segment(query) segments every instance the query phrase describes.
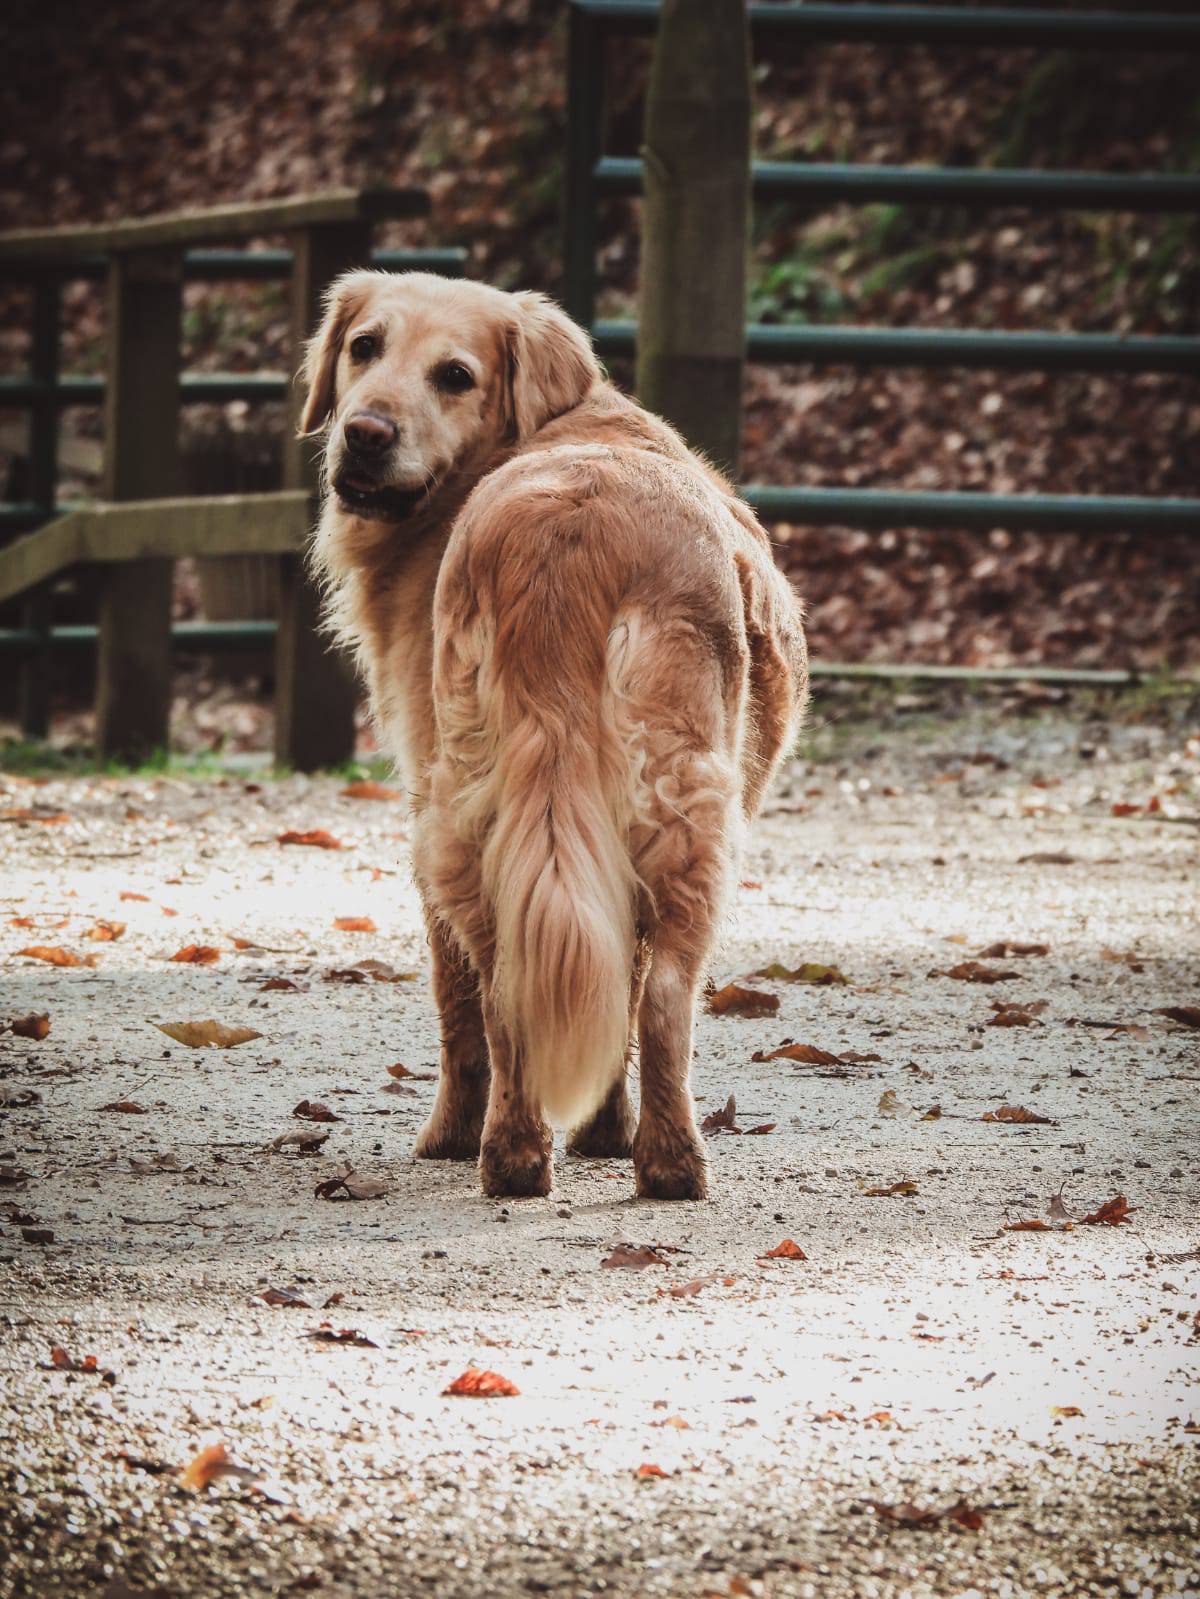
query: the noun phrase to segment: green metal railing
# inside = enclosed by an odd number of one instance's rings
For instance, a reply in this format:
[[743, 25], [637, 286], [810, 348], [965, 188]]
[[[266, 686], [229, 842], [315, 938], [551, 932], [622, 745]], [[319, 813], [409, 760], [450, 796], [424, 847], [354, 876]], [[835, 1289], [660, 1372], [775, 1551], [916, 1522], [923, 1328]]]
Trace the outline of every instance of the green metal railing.
[[[844, 3], [753, 5], [748, 10], [754, 43], [764, 48], [835, 41], [875, 43], [1090, 50], [1200, 52], [1200, 16]], [[751, 174], [754, 200], [812, 208], [837, 203], [889, 202], [910, 205], [1200, 213], [1200, 176], [922, 168], [754, 161]], [[1151, 372], [1200, 375], [1200, 338], [832, 326], [751, 324], [747, 329], [747, 356], [755, 362], [1107, 372]], [[636, 348], [636, 324], [596, 320], [598, 208], [605, 197], [641, 193], [642, 163], [605, 154], [603, 144], [604, 61], [610, 41], [653, 34], [657, 26], [658, 0], [570, 0], [568, 132], [565, 245], [567, 309], [590, 330], [602, 356], [630, 356]], [[743, 492], [764, 518], [822, 525], [1032, 529], [1108, 533], [1137, 530], [1200, 534], [1200, 500], [1141, 497], [1003, 495], [750, 485]]]

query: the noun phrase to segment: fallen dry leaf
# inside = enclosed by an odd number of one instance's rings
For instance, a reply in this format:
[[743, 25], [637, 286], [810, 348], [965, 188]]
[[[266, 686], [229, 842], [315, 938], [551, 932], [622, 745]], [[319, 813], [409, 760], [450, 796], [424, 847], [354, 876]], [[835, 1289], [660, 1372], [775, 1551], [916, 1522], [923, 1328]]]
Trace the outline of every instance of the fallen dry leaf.
[[1111, 964], [1122, 964], [1127, 966], [1133, 971], [1137, 973], [1144, 971], [1144, 965], [1141, 959], [1135, 954], [1131, 952], [1119, 952], [1107, 947], [1102, 947], [1100, 951], [1100, 959]]
[[147, 1110], [135, 1101], [127, 1100], [111, 1102], [98, 1107], [99, 1111], [131, 1114], [148, 1114]]
[[0, 814], [0, 821], [16, 822], [20, 823], [61, 824], [69, 822], [71, 818], [68, 813], [56, 812], [35, 808], [11, 809]]
[[372, 780], [356, 780], [348, 783], [340, 792], [343, 797], [361, 800], [380, 801], [394, 801], [402, 798], [401, 792]]
[[181, 1482], [183, 1487], [195, 1493], [203, 1492], [210, 1484], [221, 1476], [229, 1474], [230, 1464], [227, 1449], [223, 1442], [216, 1442], [199, 1451], [181, 1474]]
[[714, 1134], [724, 1131], [737, 1134], [741, 1132], [736, 1123], [736, 1106], [735, 1097], [731, 1094], [722, 1108], [709, 1113], [701, 1122], [701, 1132], [708, 1134]]
[[300, 986], [291, 979], [280, 977], [272, 977], [259, 986], [259, 992], [271, 992], [276, 991], [301, 992]]
[[638, 1269], [654, 1265], [665, 1266], [669, 1264], [655, 1246], [637, 1246], [630, 1243], [620, 1243], [615, 1246], [610, 1254], [600, 1263], [603, 1268], [631, 1268]]
[[298, 1288], [292, 1286], [284, 1289], [268, 1288], [258, 1296], [271, 1307], [312, 1309], [311, 1305], [303, 1297]]
[[774, 1014], [778, 1010], [780, 1002], [777, 996], [760, 991], [745, 988], [731, 983], [709, 994], [707, 1000], [707, 1008], [712, 1015], [729, 1015], [747, 1018], [760, 1018]]
[[1082, 1417], [1084, 1413], [1080, 1407], [1073, 1405], [1054, 1405], [1049, 1408], [1053, 1417], [1062, 1418]]
[[950, 969], [932, 971], [929, 975], [933, 977], [945, 977], [963, 981], [988, 984], [1005, 981], [1020, 979], [1021, 974], [1014, 971], [1007, 971], [985, 966], [975, 959], [959, 963]]
[[1003, 1104], [995, 1111], [988, 1111], [982, 1115], [981, 1120], [987, 1122], [1001, 1122], [1019, 1124], [1036, 1124], [1053, 1125], [1052, 1119], [1036, 1113], [1023, 1106]]
[[82, 958], [63, 948], [54, 946], [35, 945], [27, 947], [16, 952], [18, 956], [41, 961], [59, 967], [75, 967], [92, 964], [96, 957]]
[[667, 1478], [670, 1474], [655, 1463], [643, 1462], [637, 1469], [635, 1474], [638, 1479], [646, 1479]]
[[1051, 1231], [1056, 1230], [1048, 1222], [1038, 1219], [1028, 1219], [1004, 1225], [1003, 1230], [1015, 1232], [1034, 1231]]
[[378, 931], [375, 922], [369, 917], [363, 916], [359, 917], [338, 917], [334, 919], [333, 925], [335, 929], [350, 932], [375, 933]]
[[803, 963], [795, 968], [790, 969], [777, 961], [751, 975], [758, 978], [787, 981], [819, 986], [848, 985], [849, 980], [838, 967], [815, 962]]
[[259, 1031], [246, 1027], [228, 1026], [213, 1019], [152, 1024], [161, 1031], [179, 1043], [192, 1048], [211, 1047], [230, 1048], [263, 1036]]
[[126, 923], [108, 920], [98, 920], [88, 931], [86, 935], [91, 940], [101, 942], [109, 942], [114, 941], [122, 937], [126, 930]]
[[119, 893], [119, 899], [124, 902], [133, 902], [150, 903], [149, 896], [138, 892], [125, 890]]
[[469, 1367], [442, 1390], [443, 1396], [490, 1398], [516, 1396], [521, 1392], [509, 1379], [493, 1371]]
[[1049, 954], [1049, 946], [1045, 944], [1008, 941], [999, 941], [977, 952], [976, 959], [1005, 959], [1017, 957], [1044, 956]]
[[838, 1055], [809, 1044], [794, 1043], [781, 1046], [770, 1052], [755, 1052], [751, 1059], [757, 1062], [764, 1062], [782, 1058], [809, 1064], [824, 1065], [843, 1065], [842, 1058]]
[[172, 962], [179, 963], [203, 965], [210, 965], [216, 963], [220, 958], [221, 951], [218, 947], [194, 944], [190, 944], [182, 948], [169, 958]]
[[891, 1504], [876, 1500], [863, 1500], [880, 1518], [910, 1529], [923, 1529], [931, 1527], [944, 1520], [950, 1520], [970, 1531], [979, 1531], [983, 1525], [983, 1514], [960, 1498], [956, 1503], [939, 1510], [917, 1506], [910, 1502]]
[[1124, 1195], [1117, 1195], [1099, 1207], [1097, 1211], [1081, 1219], [1084, 1225], [1102, 1225], [1115, 1226], [1128, 1220], [1132, 1210]]
[[278, 835], [277, 842], [282, 845], [308, 846], [331, 850], [341, 849], [345, 846], [325, 829], [314, 829], [305, 831], [288, 830]]
[[317, 1154], [328, 1139], [329, 1133], [307, 1131], [293, 1131], [280, 1135], [272, 1141], [270, 1148], [277, 1151], [295, 1145], [301, 1154]]
[[313, 1102], [305, 1099], [295, 1106], [292, 1112], [293, 1116], [316, 1122], [339, 1122], [343, 1120], [326, 1105], [320, 1102]]
[[316, 1328], [308, 1331], [302, 1336], [313, 1340], [351, 1347], [362, 1347], [379, 1348], [379, 1344], [358, 1328], [336, 1328], [327, 1322], [323, 1322]]
[[345, 969], [331, 969], [325, 973], [325, 980], [360, 984], [372, 980], [379, 982], [397, 983], [416, 980], [417, 974], [409, 972], [399, 972], [386, 962], [371, 958], [366, 958]]
[[997, 1005], [995, 1013], [988, 1021], [987, 1026], [998, 1027], [1038, 1026], [1042, 1025], [1031, 1009], [1011, 1004]]
[[1158, 1009], [1155, 1014], [1163, 1015], [1191, 1029], [1200, 1029], [1200, 1007], [1194, 1006], [1171, 1006]]
[[876, 1114], [886, 1117], [893, 1117], [909, 1108], [899, 1101], [898, 1097], [894, 1090], [889, 1089], [882, 1092], [876, 1107]]
[[317, 1198], [330, 1201], [369, 1200], [383, 1197], [388, 1191], [386, 1180], [380, 1178], [359, 1175], [348, 1169], [344, 1174], [327, 1179], [315, 1188], [314, 1193]]
[[795, 1260], [804, 1261], [808, 1258], [803, 1250], [790, 1238], [785, 1238], [776, 1246], [757, 1258], [761, 1260], [776, 1259]]
[[24, 1017], [14, 1018], [10, 1024], [11, 1032], [16, 1036], [35, 1041], [40, 1041], [46, 1038], [50, 1031], [50, 1019], [47, 1013], [32, 1013]]
[[885, 1187], [877, 1187], [869, 1188], [864, 1191], [867, 1197], [908, 1197], [918, 1194], [917, 1184], [911, 1180], [900, 1180]]

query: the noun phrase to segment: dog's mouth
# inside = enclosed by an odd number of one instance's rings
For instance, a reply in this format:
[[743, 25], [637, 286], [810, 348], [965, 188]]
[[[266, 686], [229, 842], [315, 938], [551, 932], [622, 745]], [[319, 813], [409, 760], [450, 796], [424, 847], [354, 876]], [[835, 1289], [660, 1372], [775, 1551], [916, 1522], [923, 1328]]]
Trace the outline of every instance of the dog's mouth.
[[351, 471], [341, 472], [333, 482], [334, 491], [343, 506], [357, 515], [367, 518], [398, 521], [407, 519], [427, 497], [427, 488], [423, 486], [409, 489], [378, 485], [366, 477]]

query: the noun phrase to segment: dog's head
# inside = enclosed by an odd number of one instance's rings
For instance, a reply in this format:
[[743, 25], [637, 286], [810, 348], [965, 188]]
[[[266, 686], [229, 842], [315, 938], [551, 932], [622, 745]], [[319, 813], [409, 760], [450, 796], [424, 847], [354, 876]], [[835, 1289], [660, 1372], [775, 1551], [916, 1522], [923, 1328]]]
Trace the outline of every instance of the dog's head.
[[303, 374], [308, 390], [299, 428], [303, 435], [328, 429], [325, 463], [328, 483], [342, 510], [361, 517], [398, 523], [435, 498], [440, 487], [480, 473], [497, 455], [580, 403], [601, 375], [587, 336], [548, 299], [535, 293], [507, 293], [481, 285], [428, 275], [356, 271], [339, 278], [329, 290], [323, 323], [308, 348]]

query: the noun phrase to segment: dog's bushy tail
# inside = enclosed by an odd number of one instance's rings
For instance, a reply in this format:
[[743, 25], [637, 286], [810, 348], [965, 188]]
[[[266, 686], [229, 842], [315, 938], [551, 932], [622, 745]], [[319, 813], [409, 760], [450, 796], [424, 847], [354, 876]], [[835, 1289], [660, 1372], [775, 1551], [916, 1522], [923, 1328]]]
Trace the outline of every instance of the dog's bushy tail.
[[551, 1122], [574, 1126], [596, 1108], [623, 1069], [628, 1038], [631, 973], [634, 959], [637, 880], [628, 845], [628, 818], [635, 781], [609, 681], [610, 636], [617, 602], [603, 557], [590, 540], [569, 538], [570, 517], [559, 504], [551, 526], [505, 540], [502, 529], [478, 536], [471, 551], [470, 580], [457, 594], [445, 574], [439, 594], [439, 656], [435, 689], [441, 748], [432, 783], [434, 816], [421, 855], [443, 913], [490, 977], [487, 1000], [519, 1051], [530, 1096]]

